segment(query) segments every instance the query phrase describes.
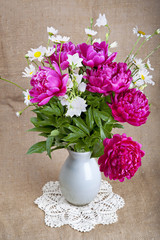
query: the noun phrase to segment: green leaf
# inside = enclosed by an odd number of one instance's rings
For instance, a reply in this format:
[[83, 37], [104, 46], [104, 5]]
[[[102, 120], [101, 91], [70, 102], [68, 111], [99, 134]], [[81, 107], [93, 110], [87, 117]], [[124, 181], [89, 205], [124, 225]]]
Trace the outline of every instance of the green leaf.
[[110, 119], [110, 114], [104, 111], [99, 111], [99, 115], [102, 120], [104, 121], [108, 121], [109, 117]]
[[46, 141], [46, 150], [49, 157], [51, 158], [51, 147], [54, 140], [54, 136], [49, 136]]
[[104, 131], [103, 127], [100, 127], [100, 135], [102, 140], [104, 140], [106, 137], [105, 131]]
[[40, 112], [48, 116], [52, 116], [53, 115], [57, 116], [61, 116], [61, 113], [59, 108], [55, 105], [53, 105], [53, 108], [48, 106], [45, 106]]
[[98, 127], [100, 127], [102, 125], [99, 112], [98, 110], [94, 108], [93, 111], [93, 113], [94, 119]]
[[46, 141], [43, 141], [39, 142], [31, 146], [28, 151], [27, 154], [37, 153], [41, 153], [45, 151], [46, 151]]
[[90, 133], [87, 126], [84, 121], [80, 118], [76, 118], [74, 117], [72, 118], [77, 127], [78, 127], [85, 132], [85, 133], [89, 135]]
[[99, 157], [104, 154], [104, 149], [103, 142], [101, 141], [97, 142], [96, 142], [93, 148], [92, 157]]
[[84, 135], [77, 133], [71, 133], [69, 134], [61, 140], [65, 141], [74, 142], [81, 137], [84, 137], [85, 135], [85, 133], [82, 134]]
[[72, 125], [69, 125], [68, 128], [70, 130], [74, 133], [76, 133], [80, 135], [81, 136], [82, 135], [83, 136], [87, 134], [83, 132], [85, 131], [83, 131], [79, 128]]
[[56, 105], [51, 103], [52, 110], [54, 114], [54, 115], [59, 116], [63, 115], [62, 114], [61, 111], [57, 105], [56, 107]]
[[56, 126], [56, 123], [54, 119], [52, 120], [44, 120], [40, 121], [37, 123], [37, 127], [50, 126]]
[[48, 138], [48, 134], [46, 133], [40, 133], [39, 136], [42, 136]]
[[30, 121], [31, 121], [32, 124], [36, 127], [38, 127], [38, 119], [35, 117], [31, 117]]
[[77, 140], [79, 141], [74, 145], [76, 146], [74, 146], [76, 151], [79, 152], [80, 152], [84, 149], [84, 145], [85, 145], [83, 141], [84, 140], [79, 139], [81, 140]]
[[37, 127], [27, 130], [30, 131], [37, 132], [50, 133], [53, 129], [54, 128], [47, 127]]
[[58, 146], [56, 147], [51, 149], [51, 152], [56, 150], [59, 149], [65, 148], [65, 146]]
[[124, 129], [124, 126], [120, 124], [116, 123], [117, 124], [113, 124], [113, 128], [120, 128]]
[[56, 129], [54, 130], [50, 133], [51, 134], [49, 135], [54, 137], [59, 135], [59, 130]]
[[94, 121], [92, 110], [92, 108], [90, 107], [87, 112], [86, 115], [86, 122], [90, 130], [92, 130], [93, 129]]

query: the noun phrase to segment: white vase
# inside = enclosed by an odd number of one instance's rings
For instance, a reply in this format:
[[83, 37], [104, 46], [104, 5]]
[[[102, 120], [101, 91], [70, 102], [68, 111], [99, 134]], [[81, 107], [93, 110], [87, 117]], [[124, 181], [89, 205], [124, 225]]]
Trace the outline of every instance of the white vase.
[[94, 158], [90, 158], [91, 154], [90, 152], [86, 152], [82, 153], [78, 152], [74, 152], [69, 150], [68, 149], [69, 155], [61, 169], [59, 179], [61, 191], [66, 200], [72, 204], [77, 205], [85, 205], [91, 202], [96, 196], [99, 191], [101, 182], [101, 174], [97, 163], [95, 159]]

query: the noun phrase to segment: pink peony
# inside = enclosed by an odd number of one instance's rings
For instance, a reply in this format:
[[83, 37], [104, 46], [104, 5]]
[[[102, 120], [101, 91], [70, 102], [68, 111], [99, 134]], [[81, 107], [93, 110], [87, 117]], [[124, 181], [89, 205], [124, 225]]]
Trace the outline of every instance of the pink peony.
[[106, 64], [102, 66], [102, 68], [95, 69], [89, 70], [87, 71], [87, 75], [86, 77], [88, 81], [87, 88], [88, 91], [93, 92], [104, 93], [102, 94], [106, 95], [110, 94], [113, 90], [116, 94], [117, 93], [121, 92], [129, 88], [130, 84], [132, 80], [131, 75], [131, 71], [128, 69], [127, 71], [127, 64], [125, 63], [118, 63], [118, 64], [115, 62], [111, 63], [111, 62], [108, 64]]
[[32, 97], [33, 97], [31, 100], [32, 103], [38, 103], [39, 106], [47, 104], [50, 99], [54, 96], [61, 96], [65, 95], [66, 91], [67, 91], [67, 87], [66, 87], [68, 79], [68, 74], [66, 74], [62, 75], [59, 68], [57, 64], [54, 64], [55, 70], [48, 68], [41, 69], [40, 67], [39, 71], [32, 77], [30, 84], [34, 87], [29, 92]]
[[121, 93], [115, 95], [114, 99], [112, 99], [112, 104], [109, 104], [112, 110], [112, 114], [115, 120], [119, 121], [120, 122], [127, 122], [132, 125], [137, 126], [139, 126], [147, 122], [147, 117], [148, 117], [150, 113], [149, 108], [148, 101], [146, 97], [140, 90], [132, 89], [128, 89], [128, 90]]
[[[60, 58], [60, 61], [61, 69], [64, 70], [69, 66], [69, 62], [67, 61], [68, 57], [67, 55], [69, 54], [71, 55], [75, 55], [73, 54], [77, 53], [76, 46], [71, 42], [67, 42], [69, 43], [64, 43], [62, 46]], [[61, 44], [57, 44], [57, 51], [51, 55], [53, 56], [50, 57], [51, 61], [52, 62], [57, 62], [57, 64], [59, 64], [59, 60], [60, 48]], [[53, 46], [56, 48], [56, 45]]]
[[115, 57], [116, 57], [117, 53], [112, 53], [109, 57], [108, 54], [108, 46], [104, 40], [103, 42], [99, 43], [97, 42], [92, 45], [89, 45], [85, 43], [79, 44], [78, 47], [80, 57], [83, 58], [83, 64], [92, 68], [94, 67], [98, 67], [100, 65], [107, 63], [112, 62]]
[[98, 163], [100, 166], [100, 171], [103, 172], [106, 177], [108, 177], [108, 175], [111, 180], [117, 180], [117, 179], [122, 182], [123, 182], [126, 176], [127, 179], [131, 179], [141, 165], [141, 159], [144, 155], [146, 153], [140, 149], [142, 145], [137, 142], [133, 141], [131, 137], [126, 137], [126, 134], [122, 134], [122, 136], [118, 134], [114, 134], [112, 139], [110, 139], [106, 138], [103, 142], [104, 146], [104, 154], [98, 159]]

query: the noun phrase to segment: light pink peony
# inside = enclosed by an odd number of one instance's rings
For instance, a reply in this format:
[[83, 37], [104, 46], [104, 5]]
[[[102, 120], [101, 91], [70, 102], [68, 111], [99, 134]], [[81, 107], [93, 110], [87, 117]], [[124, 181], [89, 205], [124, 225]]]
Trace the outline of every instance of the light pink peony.
[[112, 180], [117, 180], [117, 179], [121, 182], [123, 182], [125, 178], [130, 179], [132, 178], [138, 169], [141, 165], [141, 159], [144, 155], [146, 153], [140, 149], [142, 145], [137, 142], [133, 141], [131, 137], [126, 137], [126, 134], [118, 135], [120, 134], [115, 134], [112, 139], [110, 139], [106, 138], [103, 142], [104, 146], [104, 154], [98, 159], [98, 163], [100, 166], [100, 170], [102, 173], [103, 171], [105, 176], [110, 178]]
[[97, 67], [103, 64], [105, 64], [113, 61], [115, 58], [117, 54], [118, 53], [112, 53], [109, 57], [108, 54], [108, 44], [104, 41], [100, 43], [97, 42], [92, 45], [87, 45], [89, 44], [83, 43], [78, 45], [77, 48], [79, 52], [80, 57], [83, 58], [83, 64], [92, 68], [95, 67]]
[[67, 74], [62, 75], [58, 66], [55, 62], [54, 64], [55, 70], [48, 68], [47, 67], [43, 69], [40, 68], [38, 72], [32, 78], [30, 83], [33, 87], [29, 92], [32, 98], [31, 101], [33, 103], [38, 103], [39, 106], [47, 104], [50, 99], [54, 96], [61, 96], [65, 95], [66, 91], [67, 91], [67, 87], [66, 87], [69, 75]]
[[131, 75], [131, 71], [128, 69], [127, 71], [127, 64], [125, 63], [121, 63], [111, 62], [108, 64], [106, 64], [101, 67], [103, 68], [101, 68], [89, 70], [88, 69], [86, 79], [88, 80], [87, 89], [88, 91], [93, 92], [102, 93], [103, 95], [107, 95], [111, 93], [112, 91], [116, 93], [122, 92], [123, 91], [129, 88], [130, 84], [132, 80]]
[[109, 104], [112, 110], [112, 114], [115, 120], [119, 121], [120, 122], [127, 122], [132, 125], [137, 126], [139, 126], [147, 122], [147, 118], [149, 115], [150, 114], [148, 101], [146, 97], [140, 90], [132, 89], [127, 89], [129, 90], [123, 92], [119, 94], [115, 94], [115, 96], [112, 100], [112, 104]]

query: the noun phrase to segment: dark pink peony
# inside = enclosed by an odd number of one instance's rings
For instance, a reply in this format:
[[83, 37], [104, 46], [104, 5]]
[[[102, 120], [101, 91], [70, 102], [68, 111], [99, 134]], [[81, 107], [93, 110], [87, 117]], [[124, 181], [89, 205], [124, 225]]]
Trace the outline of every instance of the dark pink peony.
[[[76, 46], [71, 42], [67, 42], [69, 43], [64, 43], [62, 46], [60, 58], [60, 61], [61, 69], [64, 70], [69, 66], [69, 62], [67, 61], [68, 57], [67, 55], [69, 55], [67, 54], [73, 55], [77, 53]], [[52, 54], [51, 58], [50, 56], [51, 62], [57, 62], [57, 64], [59, 64], [59, 60], [60, 48], [61, 44], [57, 44], [57, 52]], [[53, 46], [56, 48], [56, 45]]]
[[98, 163], [100, 166], [100, 170], [102, 173], [103, 171], [105, 176], [110, 178], [112, 180], [117, 180], [117, 179], [122, 182], [123, 182], [126, 176], [127, 179], [131, 179], [141, 165], [141, 159], [144, 155], [146, 153], [140, 149], [142, 145], [137, 142], [133, 141], [131, 137], [126, 137], [126, 134], [118, 135], [120, 134], [115, 134], [112, 139], [110, 139], [106, 138], [103, 142], [104, 146], [104, 154], [98, 159]]
[[62, 96], [66, 94], [67, 89], [66, 87], [69, 75], [67, 74], [62, 75], [59, 68], [57, 64], [54, 64], [55, 70], [48, 68], [41, 69], [40, 67], [39, 71], [32, 77], [30, 84], [34, 87], [29, 91], [30, 94], [33, 98], [31, 100], [32, 103], [38, 103], [39, 106], [47, 104], [50, 99], [54, 96]]
[[119, 94], [115, 94], [114, 100], [113, 98], [112, 100], [112, 104], [109, 104], [112, 110], [112, 114], [115, 120], [119, 121], [120, 122], [127, 122], [132, 125], [137, 126], [139, 126], [147, 122], [147, 118], [149, 115], [150, 114], [148, 101], [146, 97], [140, 90], [132, 89], [127, 89], [129, 90], [123, 92]]
[[80, 57], [83, 58], [83, 64], [92, 68], [94, 67], [98, 67], [100, 65], [111, 62], [114, 60], [117, 54], [118, 53], [112, 53], [109, 57], [108, 54], [108, 44], [104, 41], [100, 43], [97, 43], [97, 42], [92, 45], [89, 45], [85, 43], [80, 44], [76, 47], [78, 47]]
[[131, 71], [128, 69], [127, 71], [127, 65], [126, 63], [122, 63], [110, 62], [110, 63], [103, 65], [102, 68], [101, 68], [89, 70], [88, 69], [86, 79], [88, 80], [87, 89], [88, 91], [93, 92], [101, 93], [105, 95], [107, 95], [111, 93], [112, 91], [116, 93], [122, 92], [123, 91], [129, 88], [130, 84], [132, 80], [131, 75]]

